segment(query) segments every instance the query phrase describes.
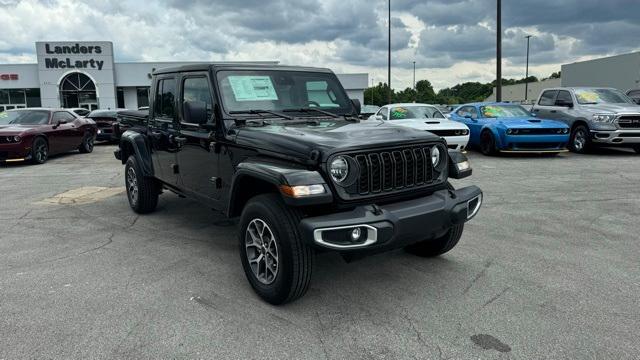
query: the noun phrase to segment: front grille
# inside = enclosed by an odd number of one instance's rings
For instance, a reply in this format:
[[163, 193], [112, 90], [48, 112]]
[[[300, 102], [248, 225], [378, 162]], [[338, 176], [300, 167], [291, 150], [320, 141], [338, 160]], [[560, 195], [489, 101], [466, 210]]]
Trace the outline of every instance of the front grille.
[[617, 121], [620, 128], [627, 128], [640, 129], [640, 115], [624, 115], [619, 117]]
[[512, 129], [513, 133], [508, 135], [515, 135], [513, 136], [520, 135], [553, 135], [562, 134], [562, 129], [551, 128], [547, 129], [543, 128], [534, 128], [530, 129]]
[[[434, 184], [437, 179], [431, 160], [430, 154], [432, 146], [418, 145], [420, 146], [397, 148], [364, 152], [345, 154], [355, 160], [359, 168], [359, 175], [356, 181], [350, 186], [345, 188], [346, 192], [352, 196], [364, 196], [376, 194], [388, 193], [410, 188], [418, 188]], [[442, 147], [441, 152], [443, 161], [446, 161], [446, 150]]]
[[102, 128], [100, 129], [107, 128], [111, 128], [113, 127], [113, 123], [111, 122], [97, 122], [96, 124], [98, 128]]
[[563, 143], [545, 143], [531, 142], [529, 143], [509, 143], [507, 148], [514, 150], [550, 150], [559, 149], [563, 147]]
[[441, 137], [454, 136], [458, 136], [467, 135], [469, 131], [461, 129], [460, 129], [458, 130], [426, 130], [436, 135]]

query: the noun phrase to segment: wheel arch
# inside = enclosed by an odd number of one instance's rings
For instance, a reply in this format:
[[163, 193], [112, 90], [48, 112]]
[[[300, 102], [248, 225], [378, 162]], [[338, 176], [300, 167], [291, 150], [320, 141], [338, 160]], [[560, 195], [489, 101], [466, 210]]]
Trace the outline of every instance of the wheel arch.
[[279, 187], [280, 184], [274, 179], [257, 173], [245, 172], [239, 172], [234, 177], [231, 186], [227, 211], [228, 217], [235, 217], [239, 216], [250, 199], [258, 195], [269, 193], [273, 193], [280, 194]]
[[125, 132], [121, 138], [119, 146], [121, 153], [121, 160], [122, 164], [125, 164], [127, 160], [131, 155], [135, 156], [136, 160], [140, 166], [144, 176], [154, 176], [154, 170], [150, 150], [145, 138], [142, 134], [135, 133], [133, 134]]
[[495, 125], [486, 125], [479, 131], [480, 137], [480, 142], [482, 137], [482, 133], [486, 131], [489, 131], [493, 137], [496, 148], [501, 148], [503, 147], [502, 142], [502, 138], [498, 130]]

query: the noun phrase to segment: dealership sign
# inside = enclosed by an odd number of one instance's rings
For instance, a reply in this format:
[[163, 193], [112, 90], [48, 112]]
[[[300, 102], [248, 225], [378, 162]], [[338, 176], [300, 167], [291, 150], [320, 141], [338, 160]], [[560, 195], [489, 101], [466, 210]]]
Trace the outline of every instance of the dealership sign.
[[[49, 43], [44, 43], [44, 64], [46, 69], [93, 69], [102, 70], [104, 64], [104, 60], [98, 60], [92, 57], [93, 54], [101, 55], [103, 51], [101, 46], [97, 45], [81, 45], [78, 43], [71, 45], [53, 45]], [[89, 58], [85, 59], [77, 59], [78, 56], [84, 57], [85, 55]], [[63, 56], [65, 55], [75, 56], [75, 59]]]
[[0, 74], [0, 80], [19, 80], [19, 75], [17, 74]]

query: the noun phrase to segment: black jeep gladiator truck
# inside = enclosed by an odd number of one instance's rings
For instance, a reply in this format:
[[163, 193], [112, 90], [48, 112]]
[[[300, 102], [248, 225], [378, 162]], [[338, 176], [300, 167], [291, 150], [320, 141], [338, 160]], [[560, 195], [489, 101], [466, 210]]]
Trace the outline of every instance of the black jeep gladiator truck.
[[246, 277], [257, 294], [271, 304], [282, 304], [297, 299], [307, 291], [316, 252], [335, 251], [352, 258], [403, 247], [420, 256], [438, 256], [450, 250], [459, 242], [465, 223], [477, 214], [482, 202], [482, 192], [476, 185], [455, 190], [447, 179], [471, 176], [471, 169], [464, 153], [448, 152], [445, 140], [428, 132], [381, 124], [359, 123], [360, 103], [349, 98], [334, 73], [327, 69], [256, 64], [227, 64], [192, 65], [155, 71], [153, 77], [148, 113], [134, 112], [121, 114], [134, 123], [122, 136], [115, 155], [125, 166], [125, 184], [130, 206], [136, 213], [150, 213], [156, 208], [159, 195], [165, 190], [193, 199], [232, 218], [239, 217], [239, 251]]

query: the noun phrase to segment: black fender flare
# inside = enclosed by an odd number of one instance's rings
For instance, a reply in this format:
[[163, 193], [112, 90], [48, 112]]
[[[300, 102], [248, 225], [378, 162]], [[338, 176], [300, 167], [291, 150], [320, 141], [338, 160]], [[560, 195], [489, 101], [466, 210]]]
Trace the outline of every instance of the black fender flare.
[[[318, 170], [310, 170], [304, 166], [271, 159], [261, 159], [253, 158], [248, 159], [237, 165], [236, 170], [231, 180], [227, 210], [229, 216], [233, 217], [240, 214], [245, 203], [248, 198], [260, 193], [258, 191], [254, 193], [255, 189], [244, 189], [243, 184], [247, 180], [255, 180], [269, 185], [275, 189], [282, 197], [286, 204], [293, 206], [301, 206], [331, 203], [333, 199], [332, 191]], [[323, 185], [325, 188], [325, 194], [313, 195], [302, 198], [296, 198], [285, 195], [281, 191], [281, 186], [300, 186], [303, 185]]]
[[151, 149], [145, 135], [135, 132], [127, 131], [122, 134], [119, 145], [120, 157], [122, 164], [125, 164], [130, 156], [134, 155], [143, 173], [143, 176], [147, 176], [151, 177], [154, 176], [154, 169], [151, 154]]

